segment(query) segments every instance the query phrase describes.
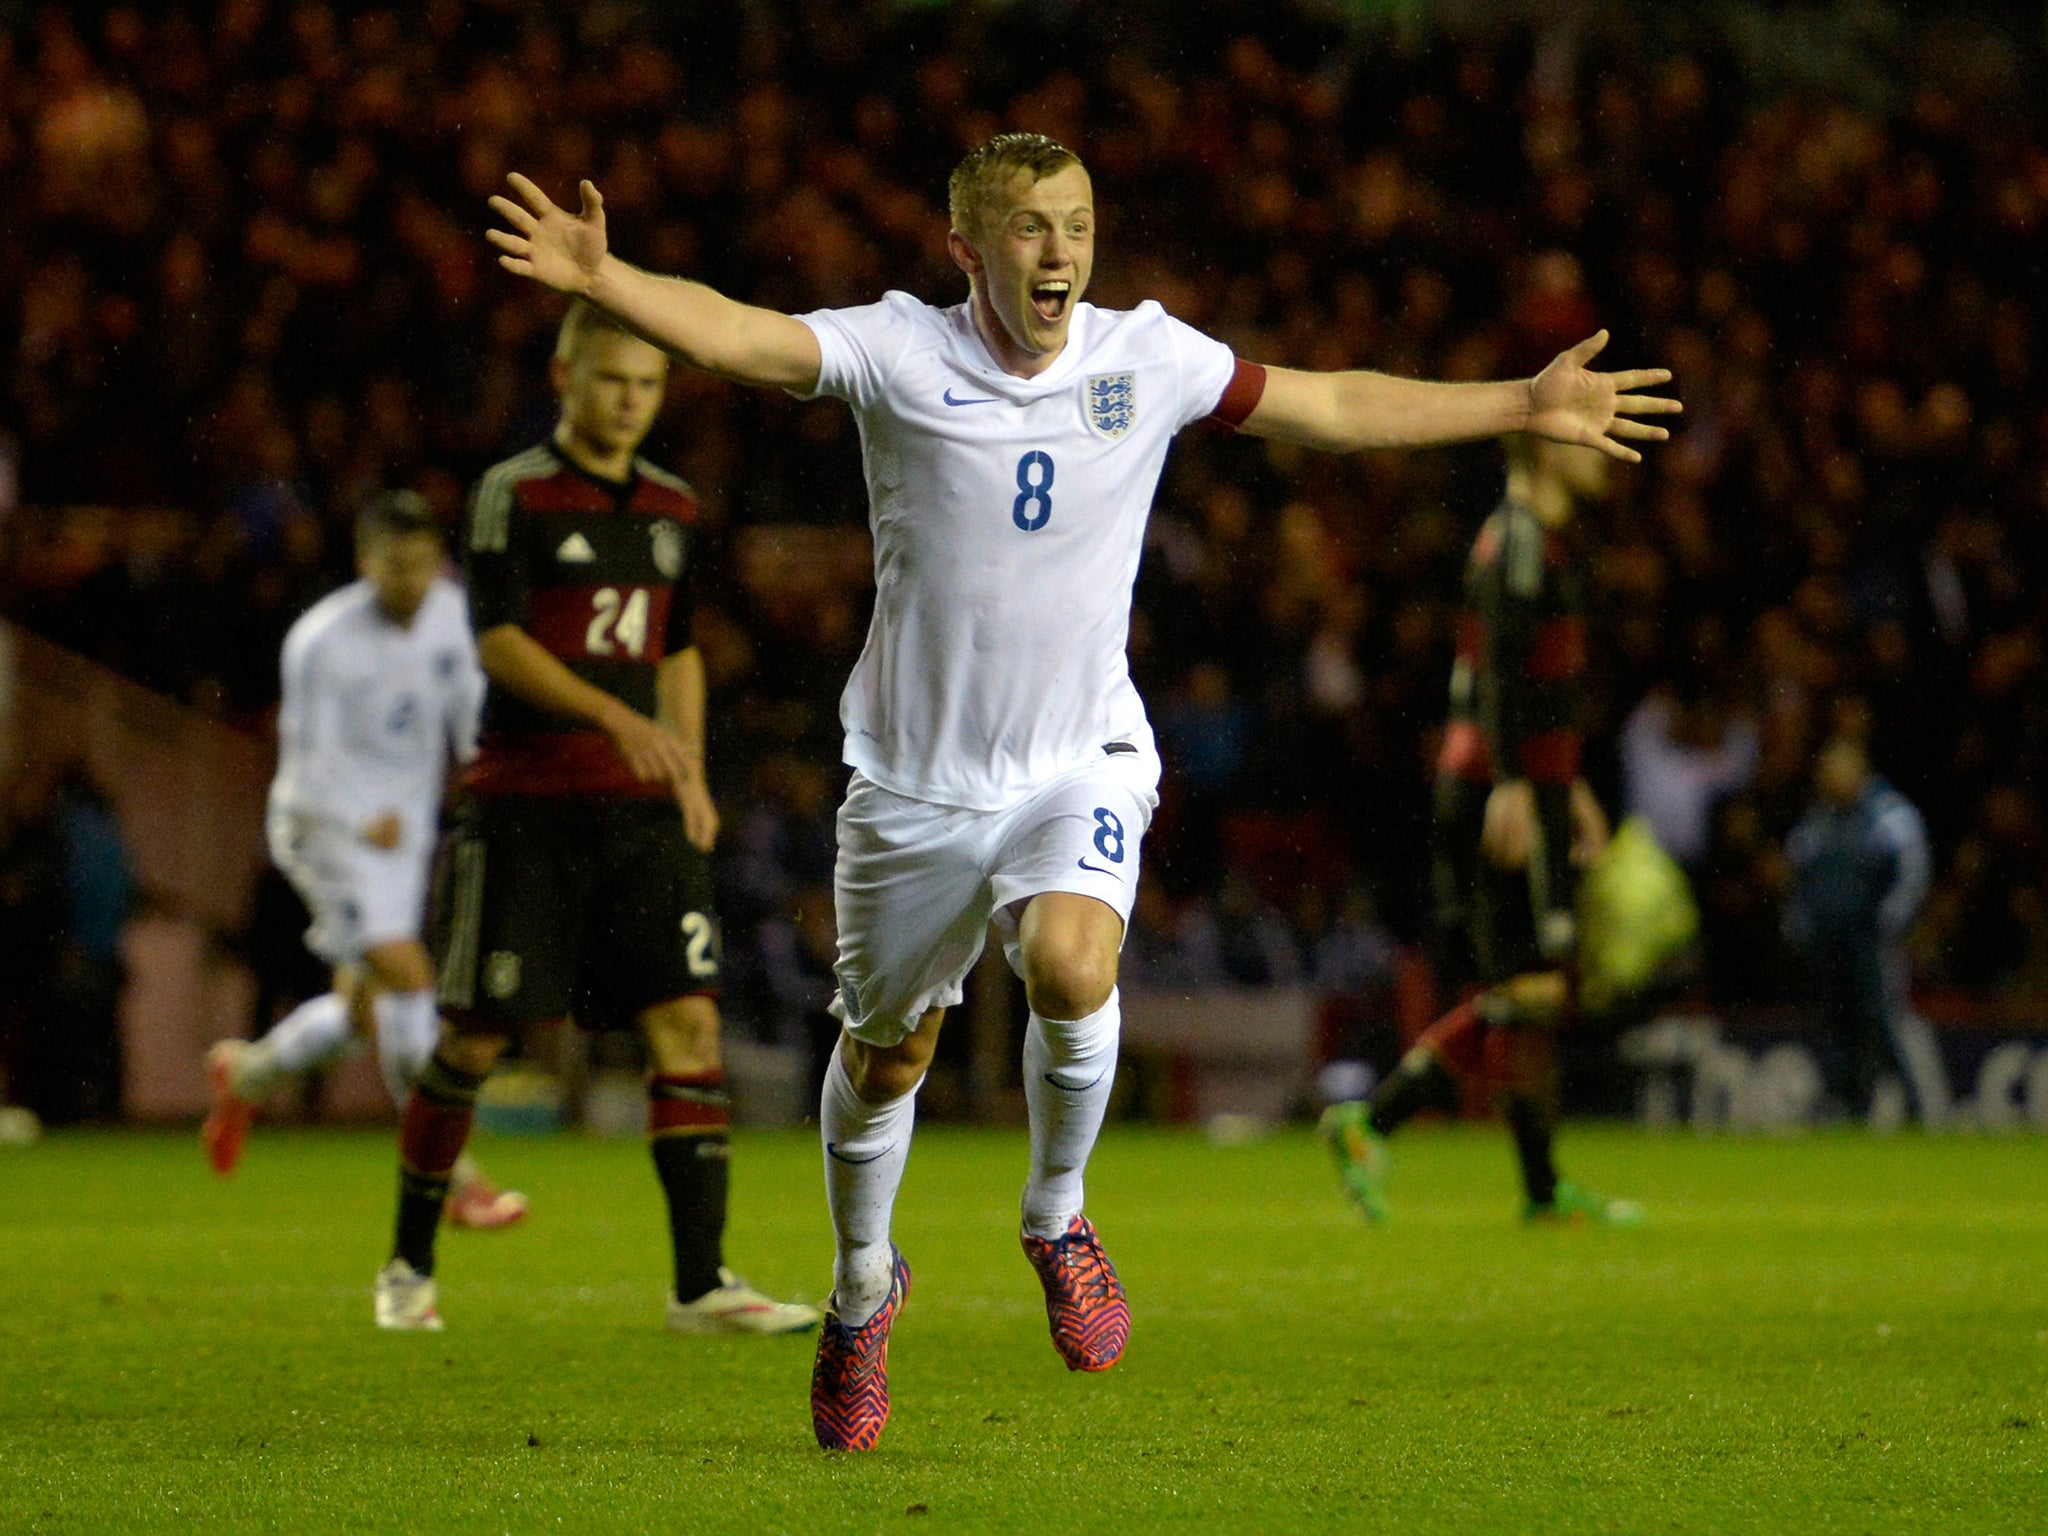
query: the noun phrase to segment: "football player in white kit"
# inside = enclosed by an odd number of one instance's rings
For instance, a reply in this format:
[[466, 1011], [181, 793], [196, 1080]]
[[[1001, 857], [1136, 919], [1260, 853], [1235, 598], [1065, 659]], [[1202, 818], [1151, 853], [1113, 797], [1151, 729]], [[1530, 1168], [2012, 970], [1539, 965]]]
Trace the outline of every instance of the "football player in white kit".
[[[239, 1160], [256, 1103], [285, 1079], [343, 1060], [372, 1038], [388, 1089], [401, 1107], [438, 1039], [432, 968], [419, 934], [448, 762], [474, 757], [484, 686], [462, 588], [441, 574], [446, 554], [429, 507], [417, 494], [399, 490], [372, 499], [357, 519], [358, 580], [320, 600], [290, 628], [282, 652], [278, 767], [270, 792], [266, 833], [273, 860], [298, 890], [313, 916], [307, 946], [334, 970], [334, 990], [304, 1002], [259, 1041], [221, 1040], [206, 1062], [214, 1106], [201, 1129], [214, 1170], [231, 1174]], [[458, 1173], [447, 1214], [455, 1224], [483, 1228], [507, 1226], [525, 1216], [525, 1196], [493, 1189], [472, 1164]]]
[[1172, 435], [1199, 419], [1331, 451], [1449, 443], [1524, 431], [1638, 459], [1624, 441], [1668, 435], [1633, 417], [1678, 410], [1677, 402], [1630, 392], [1668, 380], [1666, 371], [1589, 372], [1605, 332], [1561, 355], [1532, 380], [1445, 386], [1358, 371], [1319, 373], [1259, 367], [1147, 302], [1123, 313], [1084, 305], [1097, 226], [1090, 178], [1076, 155], [1041, 135], [1004, 134], [971, 153], [951, 176], [949, 250], [970, 284], [966, 302], [942, 309], [896, 291], [873, 305], [794, 317], [735, 302], [699, 284], [638, 271], [608, 253], [601, 196], [587, 180], [571, 213], [521, 175], [492, 205], [509, 228], [489, 231], [506, 269], [587, 299], [690, 364], [736, 381], [847, 400], [860, 427], [875, 546], [876, 602], [870, 635], [841, 704], [851, 785], [839, 816], [837, 1012], [846, 1026], [822, 1091], [821, 1130], [838, 1257], [811, 1390], [814, 1431], [825, 1448], [871, 1449], [887, 1419], [886, 1341], [909, 1288], [909, 1270], [889, 1239], [889, 1216], [910, 1145], [916, 1091], [992, 917], [1026, 986], [1030, 1170], [1023, 1197], [1023, 1246], [1043, 1285], [1054, 1344], [1071, 1369], [1105, 1370], [1120, 1357], [1130, 1322], [1123, 1289], [1083, 1208], [1082, 1174], [1110, 1096], [1118, 1040], [1117, 962], [1159, 774], [1151, 730], [1127, 672], [1125, 644], [1144, 527]]

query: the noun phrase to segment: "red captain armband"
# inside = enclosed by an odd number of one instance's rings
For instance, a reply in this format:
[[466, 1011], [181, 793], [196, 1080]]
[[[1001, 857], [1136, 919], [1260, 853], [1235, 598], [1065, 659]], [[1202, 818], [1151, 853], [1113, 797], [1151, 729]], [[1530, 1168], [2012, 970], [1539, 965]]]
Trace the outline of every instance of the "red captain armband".
[[1208, 419], [1219, 422], [1234, 431], [1252, 414], [1262, 397], [1268, 373], [1263, 365], [1235, 358], [1233, 373], [1216, 407]]

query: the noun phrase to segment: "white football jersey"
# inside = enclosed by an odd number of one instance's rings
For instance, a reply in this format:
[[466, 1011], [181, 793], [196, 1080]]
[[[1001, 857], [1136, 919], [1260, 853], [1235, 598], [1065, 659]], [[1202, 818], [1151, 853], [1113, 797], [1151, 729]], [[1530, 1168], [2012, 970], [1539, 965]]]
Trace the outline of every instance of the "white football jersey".
[[436, 580], [410, 626], [402, 628], [383, 613], [367, 580], [359, 580], [328, 595], [295, 621], [283, 644], [278, 768], [270, 790], [270, 813], [299, 816], [351, 837], [385, 811], [396, 811], [404, 824], [404, 846], [424, 850], [432, 845], [450, 754], [464, 763], [474, 757], [484, 684], [462, 588], [444, 577]]
[[998, 809], [1120, 739], [1150, 748], [1150, 729], [1125, 660], [1132, 592], [1152, 501], [1173, 434], [1216, 410], [1236, 367], [1232, 351], [1147, 302], [1128, 312], [1077, 305], [1064, 350], [1046, 372], [1027, 380], [1002, 371], [981, 341], [965, 304], [942, 310], [899, 291], [872, 305], [803, 315], [822, 348], [818, 394], [840, 397], [853, 407], [861, 436], [874, 542], [876, 602], [868, 641], [841, 700], [846, 762], [886, 789], [917, 799], [973, 809]]

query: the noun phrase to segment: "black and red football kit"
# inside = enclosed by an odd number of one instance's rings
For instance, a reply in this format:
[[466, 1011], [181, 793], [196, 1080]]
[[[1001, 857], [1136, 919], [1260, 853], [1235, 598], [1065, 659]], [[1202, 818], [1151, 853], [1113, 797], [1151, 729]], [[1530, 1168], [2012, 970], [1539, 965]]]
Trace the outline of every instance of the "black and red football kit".
[[[1435, 796], [1434, 879], [1438, 920], [1448, 953], [1446, 981], [1489, 984], [1566, 962], [1572, 952], [1577, 876], [1571, 861], [1571, 786], [1580, 775], [1583, 685], [1587, 659], [1582, 573], [1567, 535], [1544, 528], [1529, 508], [1507, 500], [1486, 520], [1469, 556], [1447, 728], [1438, 760]], [[1486, 801], [1494, 785], [1518, 779], [1531, 783], [1540, 831], [1526, 870], [1502, 870], [1479, 852]]]
[[[494, 682], [488, 691], [478, 758], [463, 777], [468, 804], [448, 858], [438, 927], [441, 1006], [458, 1025], [496, 1033], [524, 1023], [567, 1016], [593, 1027], [623, 1026], [652, 1003], [718, 990], [719, 944], [708, 858], [687, 840], [671, 787], [636, 779], [606, 732], [530, 703]], [[613, 483], [584, 471], [548, 442], [495, 465], [478, 480], [465, 519], [463, 557], [476, 633], [516, 625], [577, 676], [651, 718], [656, 713], [656, 668], [691, 643], [694, 497], [686, 483], [639, 459], [629, 480]]]

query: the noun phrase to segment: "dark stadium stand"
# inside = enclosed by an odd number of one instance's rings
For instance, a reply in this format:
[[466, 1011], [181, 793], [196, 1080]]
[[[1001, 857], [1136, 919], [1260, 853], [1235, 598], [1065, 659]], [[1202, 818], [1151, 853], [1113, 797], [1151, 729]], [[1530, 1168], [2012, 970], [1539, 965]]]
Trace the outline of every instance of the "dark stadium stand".
[[[1597, 324], [1612, 328], [1616, 365], [1669, 364], [1688, 412], [1674, 440], [1592, 515], [1595, 782], [1613, 798], [1619, 725], [1653, 687], [1757, 721], [1762, 755], [1750, 785], [1720, 808], [1701, 875], [1711, 1002], [1740, 1011], [1788, 1001], [1775, 939], [1783, 836], [1804, 805], [1811, 749], [1842, 721], [1867, 730], [1876, 763], [1928, 814], [1938, 873], [1913, 950], [1924, 980], [2024, 1017], [2048, 987], [2048, 835], [2037, 790], [2048, 764], [2048, 368], [2038, 270], [2048, 229], [2048, 138], [2038, 60], [1988, 23], [1957, 23], [1924, 51], [1911, 28], [1785, 56], [1739, 14], [1676, 6], [1636, 26], [1597, 6], [1580, 32], [1500, 25], [1384, 33], [1332, 6], [875, 7], [860, 25], [821, 5], [537, 6], [440, 0], [417, 9], [234, 0], [201, 6], [43, 7], [0, 38], [0, 357], [21, 505], [0, 527], [0, 612], [222, 719], [259, 727], [274, 698], [276, 642], [306, 602], [345, 575], [350, 509], [372, 487], [414, 484], [450, 519], [467, 479], [551, 420], [539, 384], [557, 310], [490, 264], [482, 199], [517, 165], [559, 194], [587, 174], [602, 186], [622, 253], [789, 310], [866, 300], [895, 285], [939, 299], [962, 287], [944, 255], [943, 178], [962, 149], [1000, 126], [1052, 131], [1089, 158], [1106, 218], [1096, 301], [1156, 299], [1254, 359], [1467, 378], [1526, 369]], [[1419, 932], [1428, 758], [1441, 714], [1464, 545], [1500, 482], [1492, 450], [1338, 461], [1191, 432], [1167, 473], [1139, 591], [1131, 659], [1169, 752], [1144, 944], [1237, 985], [1302, 975], [1362, 887], [1395, 935]], [[733, 826], [750, 823], [769, 863], [816, 819], [798, 764], [835, 760], [834, 697], [863, 635], [867, 577], [857, 445], [844, 410], [681, 377], [653, 449], [703, 491], [716, 554], [698, 625], [715, 688], [712, 762]], [[778, 924], [817, 871], [760, 868], [727, 892], [735, 930]], [[784, 1009], [767, 959], [749, 966], [760, 1018]], [[1175, 947], [1220, 914], [1239, 944]]]

